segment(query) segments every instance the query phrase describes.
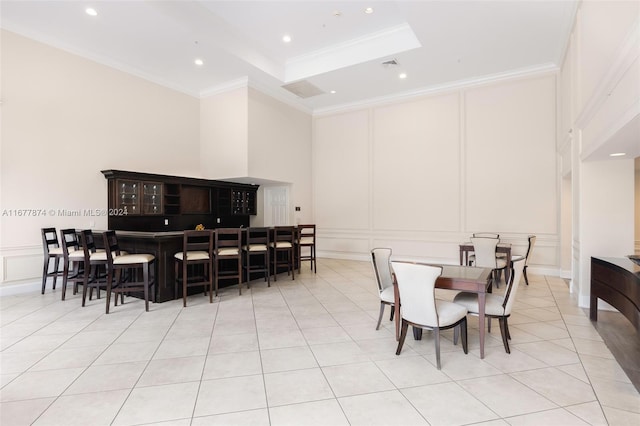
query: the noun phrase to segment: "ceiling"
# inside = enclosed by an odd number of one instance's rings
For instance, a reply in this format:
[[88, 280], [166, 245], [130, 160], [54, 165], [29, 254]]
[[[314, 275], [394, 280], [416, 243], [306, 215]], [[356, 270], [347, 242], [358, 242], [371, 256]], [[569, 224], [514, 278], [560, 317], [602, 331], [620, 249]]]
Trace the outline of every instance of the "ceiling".
[[[194, 96], [203, 97], [234, 87], [248, 84], [309, 112], [321, 112], [369, 101], [416, 93], [504, 76], [558, 68], [564, 51], [576, 9], [576, 1], [359, 1], [95, 1], [56, 1], [2, 0], [0, 7], [1, 24], [3, 28], [89, 58]], [[324, 93], [302, 99], [281, 87], [294, 82], [310, 83]], [[396, 59], [398, 66], [383, 66], [381, 62]], [[88, 6], [99, 13], [92, 17], [84, 12]], [[288, 44], [281, 40], [286, 33], [293, 39]], [[201, 58], [204, 65], [194, 65], [195, 58]], [[366, 7], [373, 7], [373, 14], [364, 13]], [[406, 79], [397, 77], [404, 72]]]

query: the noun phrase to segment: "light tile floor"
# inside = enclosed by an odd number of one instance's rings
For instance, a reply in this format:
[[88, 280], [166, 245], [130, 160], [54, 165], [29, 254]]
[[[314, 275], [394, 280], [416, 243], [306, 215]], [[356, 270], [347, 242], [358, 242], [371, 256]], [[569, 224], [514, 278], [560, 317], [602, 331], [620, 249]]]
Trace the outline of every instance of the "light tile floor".
[[[0, 298], [0, 422], [3, 426], [34, 425], [372, 425], [605, 425], [640, 425], [640, 397], [560, 278], [531, 275], [530, 286], [521, 285], [511, 322], [512, 354], [504, 353], [497, 322], [487, 340], [485, 360], [479, 358], [477, 320], [470, 318], [470, 353], [466, 355], [452, 343], [452, 332], [444, 332], [441, 372], [435, 368], [434, 342], [428, 332], [420, 342], [409, 337], [400, 356], [396, 356], [393, 326], [386, 316], [383, 328], [375, 332], [379, 301], [370, 263], [321, 259], [315, 275], [306, 268], [293, 281], [282, 273], [270, 289], [260, 279], [239, 297], [236, 287], [225, 288], [213, 305], [202, 295], [191, 296], [185, 309], [180, 301], [151, 305], [151, 311], [145, 314], [142, 301], [132, 298], [105, 316], [103, 299], [93, 301], [81, 309], [79, 297], [69, 295], [62, 303], [59, 290]], [[439, 297], [450, 299], [454, 294], [438, 290]]]

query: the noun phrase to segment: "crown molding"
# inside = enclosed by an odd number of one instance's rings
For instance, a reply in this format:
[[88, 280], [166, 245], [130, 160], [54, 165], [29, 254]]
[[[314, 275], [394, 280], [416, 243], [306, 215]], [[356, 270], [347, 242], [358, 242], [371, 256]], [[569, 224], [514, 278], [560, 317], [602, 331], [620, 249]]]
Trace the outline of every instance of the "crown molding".
[[495, 83], [537, 76], [549, 75], [557, 73], [559, 69], [557, 65], [550, 63], [536, 66], [478, 77], [456, 81], [438, 85], [428, 86], [415, 90], [398, 93], [380, 97], [371, 98], [356, 102], [323, 108], [315, 109], [312, 115], [317, 116], [327, 115], [388, 104], [427, 95], [433, 95], [463, 89], [467, 89]]
[[227, 92], [241, 88], [248, 87], [249, 83], [249, 79], [247, 75], [242, 77], [234, 80], [231, 80], [222, 84], [213, 86], [206, 89], [200, 92], [199, 96], [201, 99]]

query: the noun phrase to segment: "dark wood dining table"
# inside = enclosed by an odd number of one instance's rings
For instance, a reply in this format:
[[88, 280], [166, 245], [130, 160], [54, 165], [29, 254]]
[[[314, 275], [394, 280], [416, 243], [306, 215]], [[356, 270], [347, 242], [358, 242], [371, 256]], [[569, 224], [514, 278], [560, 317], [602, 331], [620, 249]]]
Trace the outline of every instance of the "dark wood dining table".
[[[491, 291], [491, 279], [492, 268], [487, 268], [466, 266], [448, 265], [431, 265], [443, 267], [442, 273], [436, 280], [435, 287], [439, 289], [444, 289], [462, 291], [474, 293], [478, 294], [480, 356], [484, 359], [485, 325], [485, 311], [486, 293]], [[397, 286], [394, 286], [394, 302], [396, 307], [400, 307], [399, 314], [395, 314], [396, 339], [399, 339], [400, 329], [401, 303]]]
[[[509, 281], [511, 270], [510, 266], [511, 264], [511, 244], [503, 243], [498, 243], [496, 249], [496, 253], [501, 253], [505, 254], [505, 258], [507, 266], [505, 269], [505, 282], [508, 283]], [[469, 254], [474, 252], [474, 245], [470, 242], [464, 242], [459, 245], [459, 259], [460, 265], [468, 265]]]

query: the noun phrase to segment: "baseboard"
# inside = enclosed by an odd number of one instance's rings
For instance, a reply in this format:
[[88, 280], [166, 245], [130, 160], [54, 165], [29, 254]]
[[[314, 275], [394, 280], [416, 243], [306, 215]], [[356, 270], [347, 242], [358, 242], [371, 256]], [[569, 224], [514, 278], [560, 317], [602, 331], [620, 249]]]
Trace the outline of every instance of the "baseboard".
[[[3, 284], [5, 285], [0, 286], [0, 297], [17, 295], [22, 294], [28, 293], [36, 291], [41, 291], [41, 287], [42, 283], [39, 281], [34, 281], [30, 282], [25, 282], [17, 283], [9, 285]], [[46, 290], [52, 290], [52, 282], [47, 282]], [[57, 283], [57, 287], [63, 286], [61, 280]]]

